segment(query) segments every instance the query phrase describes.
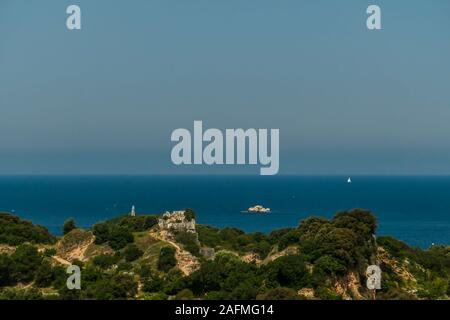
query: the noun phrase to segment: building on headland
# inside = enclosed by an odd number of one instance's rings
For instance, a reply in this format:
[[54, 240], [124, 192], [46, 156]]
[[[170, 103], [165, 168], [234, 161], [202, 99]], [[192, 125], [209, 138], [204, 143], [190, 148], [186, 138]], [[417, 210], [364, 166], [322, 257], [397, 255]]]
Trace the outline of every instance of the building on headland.
[[136, 215], [135, 208], [134, 204], [131, 209], [130, 216], [135, 217]]
[[185, 232], [196, 233], [196, 224], [195, 219], [187, 220], [185, 216], [185, 211], [175, 211], [171, 212], [167, 212], [162, 215], [162, 218], [159, 219], [159, 228], [178, 232]]

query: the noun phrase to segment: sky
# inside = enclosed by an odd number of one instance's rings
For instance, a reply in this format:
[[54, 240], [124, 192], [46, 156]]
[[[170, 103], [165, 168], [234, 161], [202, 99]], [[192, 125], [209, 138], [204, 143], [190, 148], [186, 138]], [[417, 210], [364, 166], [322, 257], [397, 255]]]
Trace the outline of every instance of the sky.
[[[132, 0], [71, 0], [0, 0], [0, 174], [259, 174], [259, 166], [174, 166], [170, 159], [172, 131], [178, 128], [193, 129], [193, 120], [202, 120], [205, 128], [280, 128], [280, 174], [450, 174], [450, 0], [399, 0], [393, 1], [335, 0], [226, 0]], [[72, 4], [80, 5], [82, 13], [82, 30], [70, 31], [66, 28], [66, 7]], [[371, 4], [379, 5], [382, 13], [382, 30], [370, 31], [366, 28], [366, 7]]]

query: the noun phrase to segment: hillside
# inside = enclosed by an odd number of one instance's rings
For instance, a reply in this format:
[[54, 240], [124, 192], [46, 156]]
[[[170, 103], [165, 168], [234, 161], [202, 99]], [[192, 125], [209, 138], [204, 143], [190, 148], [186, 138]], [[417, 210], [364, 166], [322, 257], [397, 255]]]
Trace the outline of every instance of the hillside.
[[[366, 288], [366, 270], [369, 265], [378, 265], [382, 271], [382, 288], [376, 292], [376, 299], [449, 299], [450, 247], [435, 246], [427, 250], [413, 248], [391, 237], [376, 238], [376, 219], [370, 212], [360, 209], [339, 213], [331, 220], [315, 217], [301, 221], [298, 227], [275, 230], [269, 234], [244, 232], [235, 228], [217, 228], [196, 224], [194, 211], [188, 210], [156, 215], [122, 216], [95, 224], [89, 231], [76, 228], [59, 238], [54, 237], [44, 228], [8, 214], [0, 214], [0, 299], [373, 299], [373, 292]], [[82, 272], [82, 289], [71, 291], [66, 288], [66, 267], [71, 264], [80, 265]]]

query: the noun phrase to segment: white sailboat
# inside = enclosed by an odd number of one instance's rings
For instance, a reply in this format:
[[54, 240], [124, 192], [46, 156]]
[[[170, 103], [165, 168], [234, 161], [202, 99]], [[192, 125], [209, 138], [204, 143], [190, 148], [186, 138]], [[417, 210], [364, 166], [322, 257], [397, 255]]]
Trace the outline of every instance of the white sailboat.
[[347, 183], [350, 183], [348, 184], [352, 183], [351, 177], [348, 177]]

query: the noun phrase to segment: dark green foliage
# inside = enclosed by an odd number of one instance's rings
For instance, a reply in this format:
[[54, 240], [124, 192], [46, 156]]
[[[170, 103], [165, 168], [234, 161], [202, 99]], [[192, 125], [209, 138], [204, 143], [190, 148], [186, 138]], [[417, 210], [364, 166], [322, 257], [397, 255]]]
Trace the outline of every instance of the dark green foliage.
[[93, 233], [95, 236], [95, 243], [98, 244], [102, 244], [108, 242], [110, 235], [109, 225], [105, 222], [101, 222], [96, 224], [93, 226]]
[[290, 230], [281, 236], [278, 243], [278, 249], [281, 250], [282, 250], [289, 246], [289, 245], [296, 244], [299, 242], [300, 238], [300, 231], [296, 229], [291, 229], [293, 230]]
[[132, 233], [135, 232], [142, 232], [149, 229], [158, 223], [157, 217], [144, 215], [131, 217], [133, 216], [121, 216], [108, 221], [95, 224], [92, 229], [96, 238], [94, 243], [99, 244], [107, 243], [115, 250], [119, 250], [125, 247], [128, 243], [132, 243], [134, 239]]
[[164, 282], [164, 280], [160, 277], [156, 275], [154, 275], [150, 277], [144, 282], [143, 291], [146, 292], [158, 292], [163, 290]]
[[[221, 291], [224, 298], [229, 299], [256, 299], [257, 291], [261, 284], [261, 281], [258, 275], [258, 270], [256, 266], [252, 264], [248, 264], [241, 261], [236, 257], [231, 255], [220, 255], [213, 261], [204, 261], [200, 269], [189, 276], [186, 280], [186, 285], [194, 294], [199, 296], [212, 291], [217, 292]], [[209, 299], [213, 298], [210, 295]]]
[[319, 285], [323, 283], [327, 278], [335, 278], [344, 273], [346, 268], [340, 261], [333, 257], [328, 255], [324, 255], [316, 260], [314, 264], [313, 273], [313, 277], [315, 284]]
[[410, 247], [403, 242], [393, 238], [393, 237], [384, 236], [377, 238], [377, 241], [378, 245], [383, 247], [385, 249], [392, 255], [396, 257], [405, 257], [413, 251]]
[[148, 230], [154, 226], [158, 223], [158, 217], [151, 215], [146, 215], [132, 216], [126, 215], [124, 216], [120, 216], [116, 218], [107, 221], [106, 223], [111, 226], [116, 225], [124, 228], [131, 232], [142, 232]]
[[158, 261], [158, 269], [162, 271], [167, 272], [175, 266], [177, 262], [175, 256], [175, 249], [172, 247], [163, 247], [161, 249]]
[[194, 299], [194, 295], [192, 291], [188, 289], [184, 289], [182, 290], [176, 294], [175, 299], [176, 300], [192, 300]]
[[14, 268], [13, 261], [10, 256], [9, 256], [5, 254], [0, 254], [0, 287], [5, 286], [12, 284], [13, 280], [11, 276], [13, 272]]
[[132, 276], [125, 274], [112, 274], [114, 275], [104, 277], [98, 281], [94, 283], [90, 289], [90, 294], [92, 294], [95, 299], [104, 300], [109, 300], [126, 299], [133, 298], [137, 293], [138, 284], [137, 283]]
[[35, 288], [25, 289], [17, 289], [9, 288], [7, 289], [0, 289], [0, 300], [40, 300], [44, 299], [42, 294], [39, 290]]
[[55, 280], [55, 276], [53, 268], [49, 261], [46, 260], [45, 259], [36, 271], [35, 276], [35, 285], [38, 287], [42, 288], [51, 286], [54, 280]]
[[131, 262], [136, 260], [142, 256], [144, 252], [138, 248], [135, 244], [129, 244], [125, 249], [123, 254], [124, 254], [125, 259], [127, 262]]
[[283, 287], [277, 287], [279, 288], [275, 288], [268, 291], [263, 294], [258, 295], [257, 298], [259, 300], [298, 300], [300, 299], [296, 291], [292, 289]]
[[120, 259], [120, 255], [105, 254], [101, 254], [96, 256], [93, 258], [93, 264], [103, 269], [108, 269], [112, 267], [113, 265], [117, 264]]
[[198, 239], [202, 245], [214, 248], [221, 245], [222, 241], [222, 240], [219, 234], [220, 229], [205, 225], [197, 225], [196, 228], [198, 235]]
[[57, 252], [56, 249], [52, 248], [48, 248], [50, 249], [45, 249], [43, 253], [44, 256], [47, 257], [52, 257], [52, 256], [56, 255]]
[[19, 246], [16, 250], [11, 256], [14, 265], [12, 274], [14, 279], [19, 282], [27, 283], [33, 281], [36, 271], [40, 266], [42, 261], [42, 258], [38, 251], [35, 247], [30, 245], [25, 244]]
[[287, 287], [297, 289], [308, 286], [310, 283], [310, 275], [308, 271], [303, 257], [299, 255], [290, 255], [288, 256], [284, 256], [279, 258], [265, 266], [262, 271], [266, 276], [268, 280], [268, 285], [272, 287]]
[[272, 248], [272, 245], [269, 241], [269, 237], [260, 232], [247, 234], [241, 230], [234, 228], [225, 228], [221, 230], [210, 226], [200, 226], [202, 225], [198, 226], [197, 225], [198, 239], [202, 246], [211, 247], [217, 249], [226, 249], [241, 252], [239, 253], [252, 252], [259, 254], [261, 259], [265, 258]]
[[185, 218], [188, 221], [192, 221], [192, 220], [196, 219], [196, 215], [194, 210], [192, 209], [185, 209], [185, 214], [184, 212]]
[[133, 236], [129, 230], [123, 227], [119, 226], [113, 226], [110, 230], [109, 239], [108, 244], [109, 242], [110, 247], [115, 250], [119, 250], [125, 247], [128, 243], [132, 243], [134, 240]]
[[145, 264], [141, 264], [139, 267], [138, 273], [141, 279], [145, 280], [151, 277], [153, 273], [151, 268], [149, 265]]
[[418, 299], [415, 296], [400, 288], [392, 288], [386, 291], [383, 291], [377, 294], [377, 300], [414, 300]]
[[120, 262], [117, 266], [117, 271], [123, 271], [128, 272], [132, 270], [133, 269], [133, 265], [129, 262]]
[[130, 230], [126, 227], [120, 225], [112, 224], [105, 222], [94, 225], [93, 230], [93, 234], [96, 236], [95, 243], [98, 244], [108, 243], [114, 250], [119, 250], [125, 247], [129, 243], [133, 242], [134, 238]]
[[38, 244], [50, 244], [54, 243], [55, 239], [49, 232], [46, 228], [38, 225], [33, 225], [31, 222], [22, 220], [18, 217], [11, 215], [7, 213], [0, 213], [0, 243], [16, 246], [28, 242]]
[[309, 261], [315, 264], [316, 260], [324, 256], [328, 256], [334, 260], [335, 268], [334, 273], [340, 273], [357, 268], [361, 272], [370, 261], [376, 254], [376, 248], [373, 233], [375, 232], [376, 224], [375, 219], [368, 211], [356, 209], [351, 211], [338, 213], [331, 222], [325, 219], [313, 217], [302, 221], [298, 229], [299, 233], [299, 243], [301, 248], [301, 252], [304, 253]]
[[183, 245], [184, 249], [188, 251], [195, 256], [199, 256], [199, 251], [200, 249], [196, 234], [189, 232], [177, 232], [175, 235], [175, 240], [179, 243]]
[[63, 229], [63, 234], [65, 235], [76, 228], [75, 220], [72, 217], [64, 222]]
[[62, 266], [55, 266], [52, 268], [53, 278], [52, 287], [59, 290], [61, 288], [66, 288], [66, 283], [68, 275], [66, 272], [66, 268], [65, 268]]
[[246, 233], [245, 232], [236, 228], [232, 228], [228, 227], [227, 228], [221, 229], [219, 232], [219, 236], [222, 241], [231, 243], [235, 241], [240, 235], [244, 235]]
[[271, 232], [270, 233], [268, 237], [268, 241], [273, 245], [278, 244], [278, 243], [283, 236], [292, 230], [294, 229], [292, 228], [281, 228], [283, 229], [278, 229]]

